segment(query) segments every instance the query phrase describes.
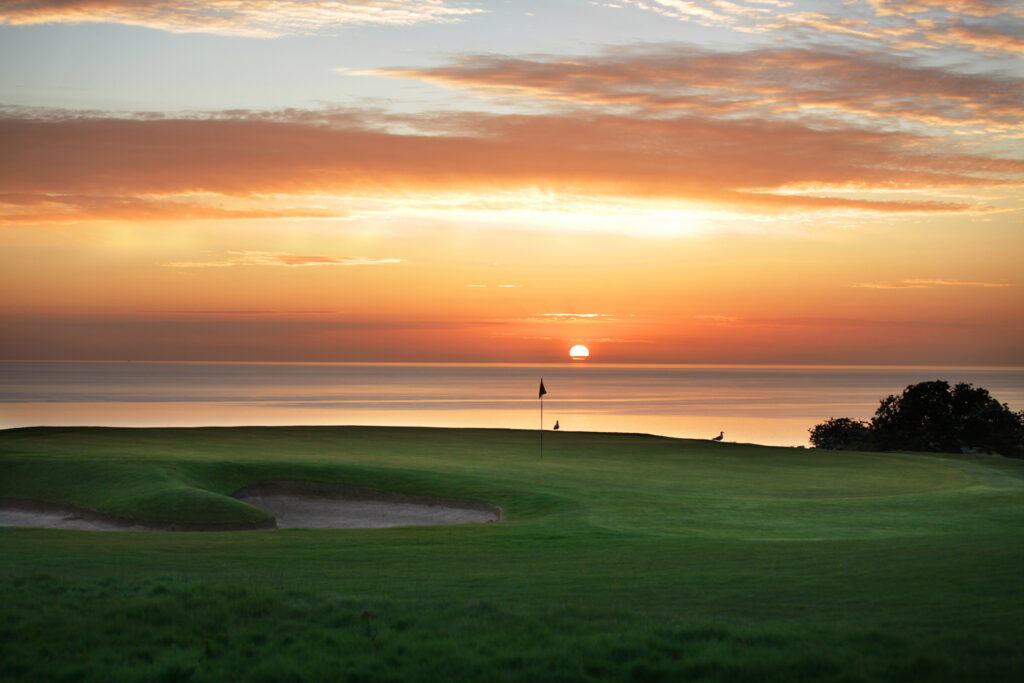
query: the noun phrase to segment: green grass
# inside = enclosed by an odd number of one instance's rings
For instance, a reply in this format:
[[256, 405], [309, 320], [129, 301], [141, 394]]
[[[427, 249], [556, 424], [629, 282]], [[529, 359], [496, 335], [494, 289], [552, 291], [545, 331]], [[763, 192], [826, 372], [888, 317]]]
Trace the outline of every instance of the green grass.
[[333, 482], [405, 493], [485, 501], [504, 509], [501, 524], [338, 531], [290, 530], [201, 533], [131, 533], [0, 528], [0, 677], [6, 680], [420, 680], [1005, 681], [1024, 677], [1024, 462], [981, 456], [839, 453], [677, 440], [638, 435], [548, 433], [541, 461], [536, 433], [502, 430], [295, 427], [219, 429], [37, 429], [0, 431], [0, 495], [68, 502], [113, 514], [162, 521], [252, 521], [263, 514], [227, 495], [250, 482], [279, 479]]

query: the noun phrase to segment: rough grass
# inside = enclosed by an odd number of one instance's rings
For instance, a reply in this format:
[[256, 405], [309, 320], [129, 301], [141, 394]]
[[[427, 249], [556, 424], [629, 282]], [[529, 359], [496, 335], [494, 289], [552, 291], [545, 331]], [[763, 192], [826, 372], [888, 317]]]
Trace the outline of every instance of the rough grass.
[[366, 428], [242, 428], [179, 430], [45, 429], [0, 431], [0, 495], [38, 497], [152, 519], [235, 521], [253, 513], [221, 501], [244, 484], [271, 479], [309, 479], [425, 495], [482, 500], [504, 508], [502, 524], [347, 531], [260, 531], [194, 534], [0, 529], [0, 676], [6, 680], [597, 680], [818, 681], [1019, 680], [1024, 674], [1024, 625], [1024, 463], [986, 457], [838, 453], [697, 442], [632, 435], [548, 434], [541, 462], [535, 432]]

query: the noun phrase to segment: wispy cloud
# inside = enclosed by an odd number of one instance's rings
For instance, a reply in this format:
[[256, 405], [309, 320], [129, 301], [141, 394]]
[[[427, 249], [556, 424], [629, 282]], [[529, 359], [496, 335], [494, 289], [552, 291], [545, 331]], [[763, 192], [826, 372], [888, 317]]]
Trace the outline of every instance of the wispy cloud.
[[541, 314], [536, 317], [542, 320], [565, 321], [600, 321], [617, 320], [619, 316], [603, 313], [566, 313], [547, 313]]
[[1010, 283], [985, 282], [981, 281], [966, 281], [939, 279], [905, 279], [895, 282], [866, 282], [856, 283], [851, 286], [858, 288], [881, 289], [929, 289], [939, 287], [969, 287], [992, 288], [1004, 288], [1016, 286]]
[[895, 16], [915, 20], [929, 20], [928, 13], [940, 12], [975, 17], [996, 17], [1007, 16], [1024, 17], [1024, 7], [1013, 0], [956, 0], [952, 2], [948, 0], [866, 0], [879, 16]]
[[271, 202], [249, 203], [233, 207], [224, 207], [222, 201], [203, 202], [190, 195], [163, 197], [88, 195], [31, 193], [0, 193], [0, 223], [71, 223], [97, 221], [162, 221], [287, 218], [341, 218], [345, 212], [336, 210], [330, 211], [316, 206], [278, 207]]
[[976, 26], [961, 24], [954, 24], [935, 31], [930, 31], [926, 34], [931, 41], [938, 45], [956, 46], [960, 47], [969, 46], [978, 51], [998, 53], [1024, 54], [1024, 38], [1019, 37], [1022, 33], [1020, 25], [1015, 33], [1009, 33], [1003, 28], [999, 26]]
[[732, 326], [738, 323], [740, 320], [737, 316], [727, 315], [697, 315], [693, 318], [702, 323], [720, 326]]
[[139, 311], [140, 314], [149, 315], [211, 316], [224, 317], [239, 316], [243, 317], [256, 316], [266, 316], [281, 315], [281, 312], [267, 309], [191, 309], [179, 310], [160, 309], [156, 310], [145, 310]]
[[379, 24], [408, 25], [422, 22], [455, 21], [484, 9], [453, 6], [443, 0], [357, 0], [313, 2], [302, 0], [17, 0], [0, 4], [0, 24], [22, 25], [56, 23], [112, 23], [133, 25], [179, 33], [204, 33], [265, 38], [293, 34], [315, 33], [333, 27], [350, 24]]
[[584, 339], [583, 341], [589, 344], [652, 344], [657, 343], [652, 339], [622, 338], [602, 337], [600, 338], [592, 338]]
[[469, 54], [448, 65], [431, 68], [375, 70], [378, 75], [418, 79], [505, 96], [619, 108], [625, 111], [741, 119], [756, 117], [780, 120], [818, 119], [821, 123], [837, 117], [896, 128], [910, 123], [923, 127], [981, 133], [1016, 131], [1024, 114], [1024, 78], [1006, 75], [960, 73], [954, 70], [919, 65], [912, 58], [835, 48], [771, 48], [738, 52], [709, 51], [686, 45], [672, 44], [615, 50], [598, 56], [556, 56], [508, 57]]
[[849, 318], [839, 317], [813, 316], [771, 317], [717, 316], [695, 316], [709, 324], [722, 327], [763, 328], [798, 328], [807, 327], [830, 328], [860, 327], [865, 329], [898, 327], [917, 328], [967, 328], [978, 327], [976, 323], [970, 322], [939, 320], [922, 320], [909, 317], [893, 319]]
[[857, 288], [878, 289], [923, 289], [930, 288], [930, 285], [919, 284], [907, 281], [899, 282], [867, 282], [855, 283], [851, 286]]
[[295, 267], [318, 266], [362, 266], [404, 263], [404, 259], [389, 258], [373, 259], [362, 257], [342, 257], [297, 255], [281, 252], [249, 251], [228, 251], [229, 257], [219, 260], [188, 262], [168, 262], [164, 266], [176, 268], [213, 268], [243, 266], [272, 266]]
[[950, 45], [967, 51], [1018, 54], [1022, 51], [1021, 31], [1024, 26], [1024, 7], [1012, 0], [913, 0], [851, 0], [847, 2], [779, 2], [768, 0], [621, 0], [622, 6], [628, 5], [682, 21], [749, 34], [767, 34], [776, 37], [802, 38], [806, 42], [839, 41], [848, 44], [882, 44], [900, 49], [928, 49], [943, 45]]

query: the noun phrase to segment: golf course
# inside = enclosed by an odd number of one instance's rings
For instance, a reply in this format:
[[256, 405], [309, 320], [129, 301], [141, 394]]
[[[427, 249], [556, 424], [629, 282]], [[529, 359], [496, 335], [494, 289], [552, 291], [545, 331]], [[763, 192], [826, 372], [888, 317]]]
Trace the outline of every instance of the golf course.
[[[636, 434], [549, 432], [536, 431], [381, 427], [81, 428], [38, 427], [0, 431], [0, 496], [6, 504], [50, 506], [166, 530], [96, 531], [8, 526], [0, 528], [0, 679], [7, 681], [548, 681], [1011, 681], [1024, 677], [1024, 461], [985, 455], [847, 452], [676, 439]], [[277, 482], [397, 500], [448, 501], [495, 511], [495, 522], [353, 529], [276, 528], [274, 515], [237, 497], [246, 487]]]

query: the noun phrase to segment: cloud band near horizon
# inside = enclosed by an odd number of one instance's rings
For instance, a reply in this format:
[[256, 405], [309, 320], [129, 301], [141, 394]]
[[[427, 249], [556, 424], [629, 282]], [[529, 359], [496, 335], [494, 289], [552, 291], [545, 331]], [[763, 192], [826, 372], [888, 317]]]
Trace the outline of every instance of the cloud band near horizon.
[[192, 262], [168, 262], [164, 266], [176, 268], [199, 268], [249, 266], [308, 267], [313, 266], [361, 266], [405, 263], [405, 259], [395, 258], [381, 258], [373, 259], [364, 257], [312, 255], [299, 255], [281, 252], [251, 251], [229, 251], [229, 257], [224, 259]]

